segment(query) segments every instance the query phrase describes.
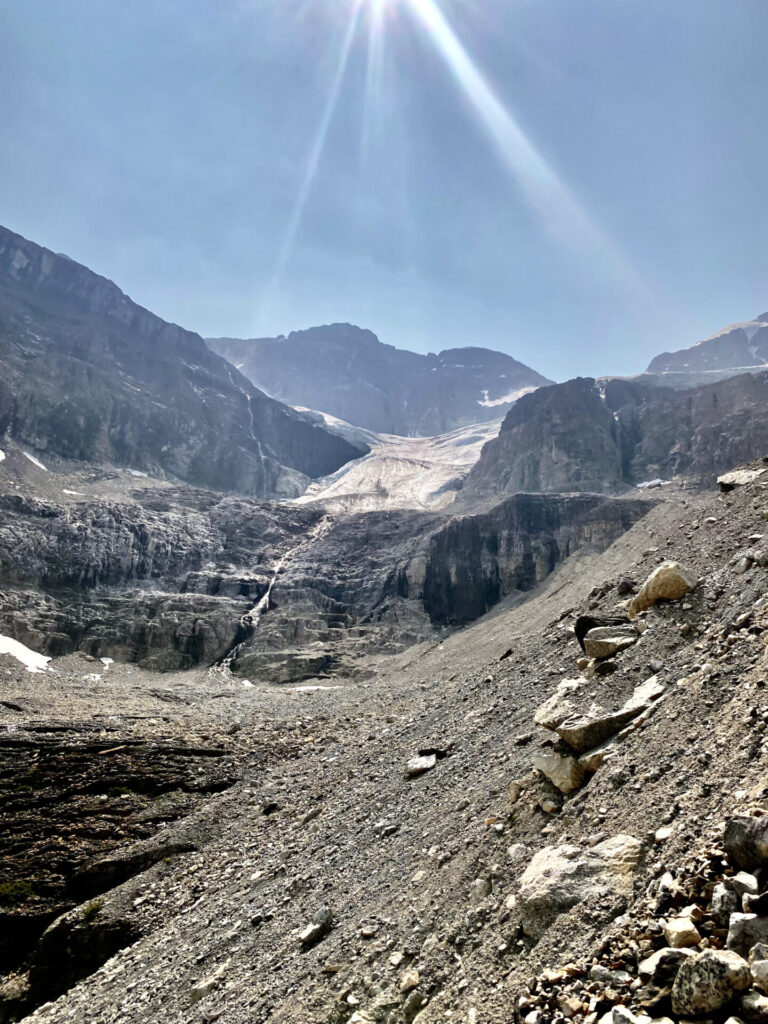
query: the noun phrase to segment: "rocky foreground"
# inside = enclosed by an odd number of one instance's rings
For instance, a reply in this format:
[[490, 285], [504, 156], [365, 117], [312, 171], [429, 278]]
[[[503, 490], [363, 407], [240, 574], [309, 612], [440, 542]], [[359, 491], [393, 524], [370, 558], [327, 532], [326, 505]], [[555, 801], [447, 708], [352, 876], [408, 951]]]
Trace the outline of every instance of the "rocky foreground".
[[555, 567], [524, 604], [514, 595], [461, 631], [434, 636], [398, 654], [370, 653], [367, 675], [273, 685], [235, 676], [225, 667], [159, 675], [135, 665], [87, 661], [93, 655], [72, 652], [34, 675], [9, 658], [3, 659], [3, 930], [3, 998], [5, 1018], [41, 1021], [388, 1022], [506, 1022], [765, 1019], [766, 904], [765, 777], [768, 497], [760, 463], [725, 493], [687, 494], [657, 504], [600, 554], [585, 548]]

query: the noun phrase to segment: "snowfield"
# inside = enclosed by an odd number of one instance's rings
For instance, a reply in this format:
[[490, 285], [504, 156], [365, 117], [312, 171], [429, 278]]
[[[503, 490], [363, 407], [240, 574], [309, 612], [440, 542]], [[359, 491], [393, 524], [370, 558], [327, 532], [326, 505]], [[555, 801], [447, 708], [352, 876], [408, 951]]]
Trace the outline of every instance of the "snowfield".
[[30, 672], [40, 672], [45, 671], [51, 658], [37, 653], [16, 640], [0, 634], [0, 654], [7, 654], [24, 664]]
[[[429, 438], [414, 438], [366, 432], [366, 439], [372, 449], [369, 454], [342, 467], [335, 473], [312, 483], [303, 495], [293, 501], [298, 504], [321, 503], [335, 511], [362, 512], [391, 509], [439, 510], [452, 502], [464, 479], [479, 457], [482, 446], [498, 435], [501, 419], [471, 426]], [[338, 427], [341, 422], [327, 415], [328, 426]]]

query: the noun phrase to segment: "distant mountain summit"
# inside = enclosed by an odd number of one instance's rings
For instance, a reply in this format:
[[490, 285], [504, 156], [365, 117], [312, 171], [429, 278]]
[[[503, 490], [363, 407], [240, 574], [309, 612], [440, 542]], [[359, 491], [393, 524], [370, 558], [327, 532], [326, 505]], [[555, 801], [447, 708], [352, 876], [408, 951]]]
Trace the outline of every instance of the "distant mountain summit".
[[768, 311], [751, 320], [732, 324], [688, 348], [657, 355], [649, 365], [647, 373], [687, 373], [709, 371], [743, 370], [757, 366], [762, 367], [768, 365]]
[[406, 436], [432, 436], [475, 423], [501, 418], [521, 395], [550, 383], [545, 377], [504, 353], [477, 347], [451, 349], [435, 354], [416, 354], [381, 342], [373, 332], [348, 324], [333, 324], [290, 333], [287, 337], [243, 340], [224, 338], [207, 339], [210, 347], [231, 362], [257, 386], [275, 398], [292, 405], [319, 410], [371, 431]]
[[113, 282], [0, 226], [0, 438], [6, 436], [41, 453], [81, 462], [105, 463], [173, 477], [202, 486], [260, 496], [294, 496], [303, 492], [309, 478], [324, 476], [362, 453], [360, 449], [258, 391], [249, 381], [207, 347], [200, 336], [165, 321], [133, 302]]

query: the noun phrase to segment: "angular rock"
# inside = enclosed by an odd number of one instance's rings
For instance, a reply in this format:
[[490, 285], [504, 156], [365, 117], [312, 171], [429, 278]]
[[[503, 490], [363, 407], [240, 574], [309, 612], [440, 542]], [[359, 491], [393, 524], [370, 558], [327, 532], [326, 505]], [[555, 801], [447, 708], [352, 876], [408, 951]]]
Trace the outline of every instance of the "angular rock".
[[757, 880], [753, 874], [745, 871], [740, 871], [734, 876], [726, 880], [726, 884], [735, 894], [739, 900], [745, 895], [755, 896], [759, 893], [759, 888]]
[[751, 965], [751, 970], [754, 984], [764, 993], [768, 993], [768, 959], [758, 959], [752, 960], [750, 953]]
[[561, 693], [555, 693], [543, 704], [537, 710], [534, 714], [534, 723], [550, 731], [555, 731], [559, 724], [575, 711], [574, 704]]
[[577, 717], [567, 717], [561, 720], [554, 730], [573, 749], [578, 753], [584, 753], [598, 746], [614, 735], [627, 723], [649, 708], [666, 691], [655, 675], [636, 688], [632, 696], [618, 711], [609, 713], [598, 713]]
[[434, 768], [437, 762], [437, 756], [434, 754], [423, 756], [416, 756], [409, 759], [406, 765], [406, 775], [410, 777], [417, 777]]
[[754, 1024], [766, 1024], [768, 1021], [768, 997], [755, 990], [751, 990], [742, 997], [740, 1005], [740, 1015], [747, 1021], [754, 1022]]
[[733, 913], [730, 918], [726, 945], [728, 950], [732, 950], [743, 956], [747, 956], [754, 945], [768, 942], [768, 917], [762, 917], [755, 914], [745, 913]]
[[667, 601], [678, 600], [697, 586], [698, 578], [694, 573], [677, 562], [665, 561], [650, 574], [639, 592], [630, 603], [628, 610], [629, 617], [633, 618], [639, 613], [652, 607], [661, 600]]
[[300, 943], [306, 948], [313, 946], [322, 939], [329, 934], [333, 926], [333, 915], [330, 909], [326, 907], [320, 909], [315, 915], [310, 924], [306, 926], [300, 935]]
[[736, 993], [748, 989], [751, 983], [751, 975], [748, 963], [740, 956], [730, 951], [708, 949], [685, 960], [681, 965], [674, 982], [671, 999], [673, 1011], [677, 1014], [699, 1016], [715, 1012], [727, 1004]]
[[533, 755], [533, 766], [540, 771], [563, 793], [572, 792], [580, 786], [584, 778], [585, 770], [574, 757], [561, 755], [555, 752], [540, 752]]
[[584, 650], [588, 657], [599, 659], [610, 657], [631, 646], [639, 639], [639, 633], [634, 625], [629, 624], [625, 626], [608, 627], [597, 627], [589, 631], [584, 638]]
[[696, 946], [701, 942], [701, 936], [690, 918], [684, 917], [677, 917], [669, 920], [663, 930], [664, 936], [670, 947], [675, 949]]
[[738, 815], [727, 822], [723, 840], [724, 849], [734, 866], [743, 869], [750, 870], [768, 865], [768, 816], [758, 817]]
[[683, 961], [689, 957], [696, 954], [688, 948], [681, 948], [667, 947], [656, 951], [640, 963], [638, 969], [638, 976], [645, 981], [651, 980], [664, 983], [675, 977]]
[[490, 894], [492, 890], [491, 882], [483, 878], [477, 878], [472, 883], [470, 887], [470, 901], [475, 906], [479, 906]]
[[721, 927], [728, 927], [731, 915], [738, 912], [740, 908], [739, 900], [735, 892], [721, 882], [716, 884], [713, 891], [710, 910], [713, 918], [717, 925]]
[[717, 484], [722, 492], [727, 492], [732, 490], [739, 486], [743, 486], [752, 482], [765, 472], [764, 468], [752, 470], [742, 469], [733, 471], [720, 475], [717, 479]]
[[588, 851], [572, 844], [545, 848], [535, 855], [521, 877], [519, 894], [522, 923], [526, 934], [537, 940], [558, 916], [588, 897], [615, 894], [630, 894], [632, 887], [632, 877], [642, 855], [642, 843], [629, 835], [618, 835], [600, 843]]

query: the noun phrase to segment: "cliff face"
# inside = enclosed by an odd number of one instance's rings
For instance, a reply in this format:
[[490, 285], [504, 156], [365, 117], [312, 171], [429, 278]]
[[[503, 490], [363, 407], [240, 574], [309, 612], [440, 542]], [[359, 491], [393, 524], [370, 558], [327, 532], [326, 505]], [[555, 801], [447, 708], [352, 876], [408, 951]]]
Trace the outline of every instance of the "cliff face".
[[4, 370], [0, 390], [0, 436], [6, 431], [21, 444], [68, 459], [92, 462], [108, 462], [175, 477], [200, 485], [261, 496], [300, 493], [308, 478], [326, 475], [361, 453], [351, 445], [262, 394], [222, 359], [210, 352], [199, 336], [164, 321], [131, 301], [111, 282], [72, 261], [0, 227], [0, 356]]
[[486, 513], [455, 519], [432, 537], [429, 545], [422, 592], [423, 604], [432, 621], [441, 625], [463, 625], [479, 617], [510, 593], [530, 591], [577, 549], [603, 550], [645, 515], [652, 504], [644, 500], [602, 498], [596, 495], [546, 495], [515, 494]]
[[[455, 519], [407, 510], [330, 517], [321, 509], [222, 497], [205, 491], [182, 489], [135, 491], [130, 501], [79, 501], [69, 504], [12, 495], [0, 496], [0, 573], [5, 585], [0, 597], [0, 631], [39, 651], [57, 655], [77, 650], [162, 670], [212, 664], [230, 655], [238, 674], [280, 683], [337, 671], [353, 676], [367, 675], [369, 654], [396, 652], [433, 634], [435, 626], [469, 623], [510, 593], [530, 590], [575, 550], [587, 547], [600, 551], [644, 514], [652, 504], [644, 500], [606, 499], [595, 496], [514, 496], [485, 514]], [[262, 597], [265, 603], [254, 620], [252, 612]]]
[[347, 324], [335, 324], [292, 333], [285, 338], [245, 340], [227, 339], [208, 339], [209, 346], [234, 364], [259, 387], [284, 402], [323, 411], [348, 422], [378, 432], [408, 436], [433, 436], [472, 424], [502, 417], [521, 393], [548, 383], [547, 379], [505, 354], [475, 347], [447, 350], [438, 354], [421, 355], [382, 344], [372, 332]]
[[768, 393], [768, 373], [740, 375], [711, 385], [682, 391], [651, 387], [635, 381], [578, 379], [540, 390], [521, 399], [505, 418], [498, 438], [485, 444], [480, 459], [467, 478], [461, 497], [463, 501], [492, 498], [520, 491], [616, 491], [656, 477], [667, 479], [683, 474], [699, 485], [711, 485], [719, 473], [768, 452], [768, 425], [764, 414]]

